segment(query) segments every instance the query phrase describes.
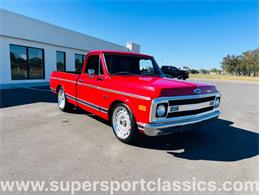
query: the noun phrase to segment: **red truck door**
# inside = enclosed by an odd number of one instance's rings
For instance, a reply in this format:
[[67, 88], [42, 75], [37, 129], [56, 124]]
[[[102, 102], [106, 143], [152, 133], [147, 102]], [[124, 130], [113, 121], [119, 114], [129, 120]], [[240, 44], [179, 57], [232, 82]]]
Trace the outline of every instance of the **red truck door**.
[[88, 54], [86, 61], [86, 65], [78, 81], [77, 88], [77, 100], [80, 107], [93, 113], [107, 112], [104, 110], [106, 109], [100, 108], [100, 104], [101, 100], [100, 91], [97, 86], [99, 86], [101, 81], [104, 80], [104, 72], [102, 66], [100, 55], [99, 53], [93, 53], [89, 55]]

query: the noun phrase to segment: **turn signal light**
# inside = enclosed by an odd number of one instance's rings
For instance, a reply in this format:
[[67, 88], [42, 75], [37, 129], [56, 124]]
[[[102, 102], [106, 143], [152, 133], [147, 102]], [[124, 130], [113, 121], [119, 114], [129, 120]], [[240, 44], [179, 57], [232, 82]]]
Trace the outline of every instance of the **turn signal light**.
[[142, 111], [146, 111], [146, 106], [142, 105], [138, 105], [138, 109]]

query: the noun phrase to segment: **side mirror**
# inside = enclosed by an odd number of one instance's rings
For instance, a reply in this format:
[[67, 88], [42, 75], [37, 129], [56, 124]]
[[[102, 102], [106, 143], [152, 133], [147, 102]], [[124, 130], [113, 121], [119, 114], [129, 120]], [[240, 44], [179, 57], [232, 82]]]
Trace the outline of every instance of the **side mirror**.
[[95, 70], [93, 69], [88, 69], [88, 76], [90, 77], [94, 77], [95, 73]]

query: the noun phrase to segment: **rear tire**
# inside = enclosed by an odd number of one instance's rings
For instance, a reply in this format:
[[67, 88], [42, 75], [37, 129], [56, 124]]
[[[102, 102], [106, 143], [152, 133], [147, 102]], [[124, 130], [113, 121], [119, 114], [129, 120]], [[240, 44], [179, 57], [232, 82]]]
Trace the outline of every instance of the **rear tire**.
[[61, 111], [66, 112], [71, 111], [73, 107], [69, 102], [68, 104], [64, 90], [61, 86], [58, 90], [58, 97], [57, 95], [58, 101], [58, 106]]
[[137, 125], [134, 116], [131, 111], [129, 107], [126, 104], [120, 103], [113, 108], [111, 115], [111, 124], [113, 131], [115, 135], [120, 141], [128, 144], [132, 144], [136, 142], [139, 137], [140, 134], [137, 128]]

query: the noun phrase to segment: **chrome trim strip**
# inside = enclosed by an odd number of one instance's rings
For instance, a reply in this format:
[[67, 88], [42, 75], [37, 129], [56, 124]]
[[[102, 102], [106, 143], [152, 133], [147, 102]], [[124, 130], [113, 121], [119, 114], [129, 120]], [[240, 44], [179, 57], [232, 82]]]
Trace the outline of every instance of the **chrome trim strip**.
[[139, 95], [135, 94], [127, 93], [128, 92], [123, 92], [119, 91], [106, 88], [98, 87], [97, 87], [98, 89], [109, 92], [118, 94], [127, 96], [132, 97], [139, 99], [147, 100], [151, 100], [151, 98], [149, 97]]
[[56, 92], [56, 89], [55, 88], [51, 88], [50, 86], [50, 90], [54, 92]]
[[76, 99], [88, 104], [89, 104], [98, 108], [105, 111], [108, 111], [108, 109], [95, 104], [89, 102], [78, 98], [76, 98]]
[[108, 109], [105, 108], [97, 105], [84, 100], [77, 98], [77, 100], [78, 102], [86, 105], [93, 108], [98, 110], [101, 111], [108, 112]]
[[[149, 136], [153, 136], [162, 135], [164, 134], [162, 130], [168, 128], [176, 127], [181, 126], [198, 123], [201, 122], [211, 119], [219, 117], [220, 113], [218, 110], [213, 112], [202, 116], [193, 116], [192, 118], [188, 119], [184, 119], [175, 121], [171, 121], [166, 123], [161, 123], [145, 124], [144, 127], [144, 133]], [[168, 134], [172, 132], [170, 132], [166, 132], [165, 134]], [[175, 130], [171, 131], [174, 132], [174, 131]]]
[[101, 111], [99, 109], [95, 107], [80, 101], [77, 101], [78, 103], [92, 108], [96, 110]]
[[74, 100], [75, 102], [76, 100], [76, 98], [75, 97], [70, 95], [66, 93], [65, 96], [69, 98]]
[[67, 82], [74, 83], [75, 85], [76, 81], [66, 79], [54, 77], [50, 77], [50, 79], [53, 79]]
[[66, 95], [67, 98], [72, 100], [75, 101], [76, 101], [76, 100]]
[[84, 83], [82, 83], [78, 82], [77, 84], [79, 85], [88, 87], [96, 89], [99, 87], [92, 85]]
[[141, 122], [137, 122], [137, 125], [143, 127], [147, 124]]
[[65, 94], [67, 98], [68, 96], [68, 98], [78, 102], [78, 103], [88, 106], [101, 112], [107, 113], [108, 111], [108, 109], [97, 105], [81, 99], [66, 93], [67, 94]]
[[162, 101], [166, 101], [164, 100], [168, 101], [177, 100], [194, 99], [198, 99], [206, 97], [217, 96], [221, 96], [220, 93], [209, 93], [207, 94], [192, 95], [182, 96], [166, 97], [160, 97], [153, 100], [156, 102], [156, 103]]
[[[214, 101], [206, 101], [208, 102], [204, 102], [195, 104], [192, 104], [179, 105], [169, 106], [168, 109], [168, 113], [172, 113], [186, 111], [198, 110], [204, 108], [210, 107], [210, 106], [214, 106]], [[178, 110], [176, 111], [171, 111], [171, 108], [175, 108], [173, 107], [178, 107]], [[212, 102], [212, 105], [211, 104]]]
[[187, 120], [191, 119], [195, 117], [202, 117], [211, 113], [213, 113], [220, 110], [218, 109], [220, 108], [214, 108], [214, 109], [209, 111], [197, 114], [184, 116], [176, 117], [168, 118], [164, 118], [156, 120], [154, 123], [162, 123], [175, 122], [181, 120]]
[[139, 126], [138, 127], [139, 130], [144, 132], [144, 128]]
[[[105, 91], [118, 94], [127, 96], [132, 97], [139, 99], [147, 100], [151, 100], [151, 98], [149, 97], [139, 95], [125, 92], [120, 91], [106, 88], [101, 87], [92, 85], [90, 84], [80, 83], [78, 82], [77, 84], [82, 86], [86, 86], [89, 87], [94, 88]], [[76, 83], [75, 81], [54, 77], [50, 77], [53, 79], [59, 80], [67, 82]]]
[[109, 112], [104, 110], [99, 110], [99, 111], [107, 114]]

